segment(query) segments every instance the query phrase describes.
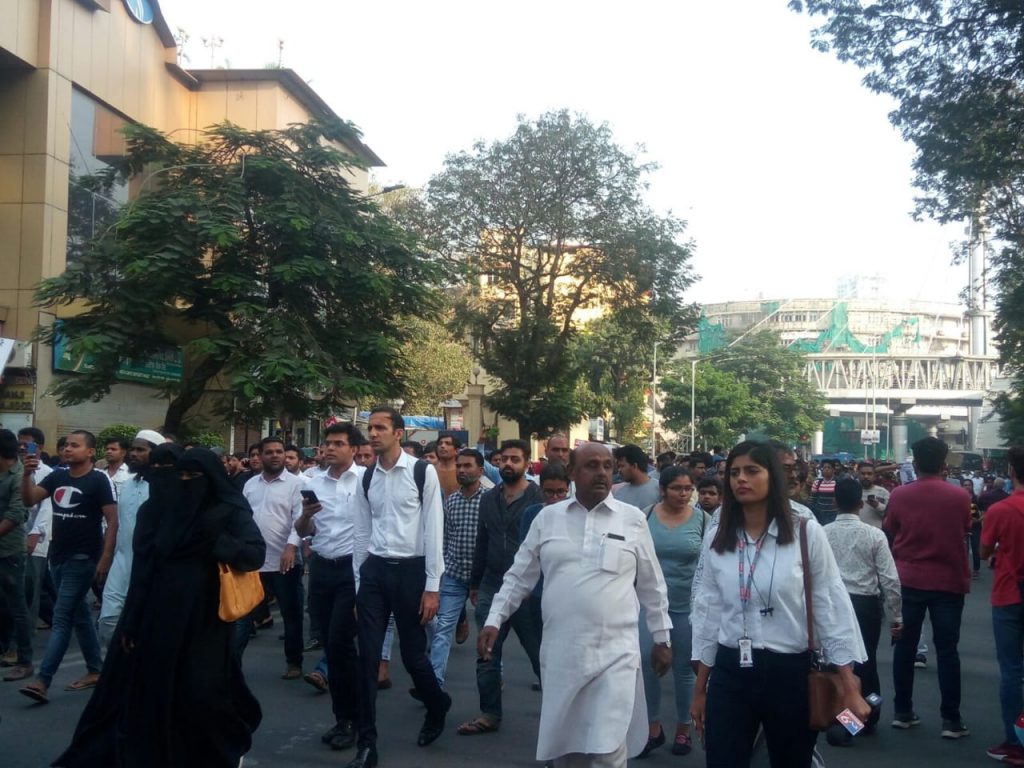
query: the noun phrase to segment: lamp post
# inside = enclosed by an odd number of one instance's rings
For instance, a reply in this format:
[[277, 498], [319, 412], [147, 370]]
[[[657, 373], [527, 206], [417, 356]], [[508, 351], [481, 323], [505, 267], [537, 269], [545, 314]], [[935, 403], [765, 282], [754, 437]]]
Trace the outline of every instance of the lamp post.
[[695, 450], [695, 383], [696, 369], [699, 358], [691, 360], [691, 410], [690, 433], [690, 451], [692, 454]]
[[657, 350], [659, 342], [655, 341], [654, 343], [652, 377], [651, 400], [652, 415], [651, 426], [652, 452], [652, 459], [657, 452], [656, 439], [657, 400], [656, 388], [657, 386]]

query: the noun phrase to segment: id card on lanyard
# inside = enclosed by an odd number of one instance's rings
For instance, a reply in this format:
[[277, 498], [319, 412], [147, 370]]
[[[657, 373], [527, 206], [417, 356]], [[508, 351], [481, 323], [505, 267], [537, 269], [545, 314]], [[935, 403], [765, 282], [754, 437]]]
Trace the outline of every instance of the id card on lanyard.
[[741, 604], [741, 612], [743, 624], [743, 634], [739, 640], [738, 646], [739, 652], [739, 663], [741, 668], [752, 668], [754, 664], [752, 641], [747, 634], [746, 615], [746, 608], [750, 598], [756, 568], [767, 533], [766, 529], [757, 540], [755, 544], [755, 553], [744, 583], [745, 567], [745, 551], [747, 543], [747, 537], [744, 531], [737, 543], [739, 596]]

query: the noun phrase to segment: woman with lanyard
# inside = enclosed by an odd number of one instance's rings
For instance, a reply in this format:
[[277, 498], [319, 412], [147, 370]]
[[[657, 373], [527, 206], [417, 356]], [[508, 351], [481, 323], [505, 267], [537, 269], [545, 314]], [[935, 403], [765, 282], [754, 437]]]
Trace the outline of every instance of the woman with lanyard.
[[[790, 511], [782, 467], [775, 451], [765, 443], [745, 442], [736, 446], [728, 455], [720, 526], [704, 541], [705, 571], [692, 605], [692, 659], [698, 663], [694, 697], [691, 708], [695, 729], [705, 740], [708, 768], [741, 768], [750, 764], [752, 746], [759, 726], [763, 728], [772, 768], [810, 768], [817, 733], [809, 728], [807, 677], [811, 665], [799, 538], [801, 530]], [[812, 581], [815, 633], [827, 661], [838, 666], [844, 689], [844, 706], [865, 721], [871, 709], [861, 696], [852, 665], [867, 658], [852, 606], [823, 529], [814, 521], [805, 522]]]
[[[687, 755], [692, 749], [689, 706], [693, 688], [694, 676], [690, 660], [691, 639], [689, 621], [691, 584], [700, 555], [703, 535], [710, 517], [702, 509], [690, 506], [694, 485], [690, 472], [681, 466], [671, 466], [662, 471], [659, 478], [661, 500], [645, 510], [656, 553], [668, 588], [669, 612], [672, 622], [671, 639], [673, 651], [672, 668], [676, 709], [676, 728], [672, 750], [673, 755]], [[653, 750], [663, 745], [666, 739], [660, 720], [661, 685], [650, 661], [654, 641], [642, 617], [640, 623], [640, 640], [646, 702], [650, 730], [646, 747], [637, 757], [644, 758]]]

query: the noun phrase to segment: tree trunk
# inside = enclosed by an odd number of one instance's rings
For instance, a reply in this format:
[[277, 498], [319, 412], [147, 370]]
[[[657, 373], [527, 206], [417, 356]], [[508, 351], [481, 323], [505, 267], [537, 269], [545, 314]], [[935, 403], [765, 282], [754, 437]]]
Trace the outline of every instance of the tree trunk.
[[219, 372], [222, 366], [221, 361], [207, 358], [183, 374], [182, 387], [168, 405], [164, 421], [163, 429], [178, 436], [181, 432], [184, 420], [189, 410], [199, 402], [205, 392], [207, 383]]

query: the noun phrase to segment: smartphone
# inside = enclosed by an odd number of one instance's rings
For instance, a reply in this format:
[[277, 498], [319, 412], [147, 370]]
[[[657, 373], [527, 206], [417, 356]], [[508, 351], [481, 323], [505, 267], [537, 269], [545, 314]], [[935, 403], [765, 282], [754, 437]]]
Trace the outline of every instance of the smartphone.
[[868, 502], [874, 502], [876, 501], [876, 497], [874, 494], [870, 494], [867, 498]]
[[838, 714], [836, 718], [846, 729], [851, 735], [855, 735], [865, 728], [864, 723], [858, 718], [848, 709], [845, 709]]
[[300, 493], [303, 499], [311, 503], [318, 503], [319, 500], [314, 491], [310, 490], [301, 490]]
[[24, 444], [25, 450], [26, 455], [32, 456], [36, 456], [38, 453], [38, 445], [33, 441], [29, 441]]

